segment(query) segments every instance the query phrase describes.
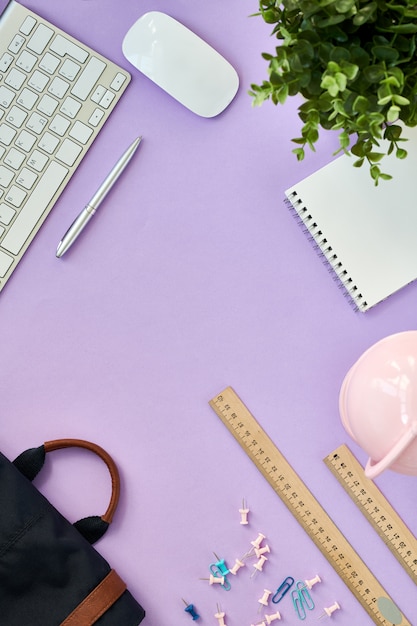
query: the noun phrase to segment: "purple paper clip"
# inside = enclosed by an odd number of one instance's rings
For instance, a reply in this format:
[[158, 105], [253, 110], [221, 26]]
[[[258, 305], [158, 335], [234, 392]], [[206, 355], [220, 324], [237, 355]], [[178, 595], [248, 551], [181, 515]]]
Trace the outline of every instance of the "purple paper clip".
[[294, 578], [288, 576], [280, 585], [272, 598], [272, 602], [275, 603], [279, 603], [294, 583]]

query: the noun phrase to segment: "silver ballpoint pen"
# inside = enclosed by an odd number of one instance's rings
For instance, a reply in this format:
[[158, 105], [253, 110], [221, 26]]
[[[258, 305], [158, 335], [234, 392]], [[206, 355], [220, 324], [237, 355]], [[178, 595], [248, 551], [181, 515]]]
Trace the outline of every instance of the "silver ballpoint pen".
[[81, 212], [67, 231], [59, 243], [56, 252], [56, 257], [61, 257], [70, 247], [75, 241], [93, 216], [98, 208], [130, 161], [138, 147], [142, 139], [141, 135], [131, 144], [117, 162], [111, 171], [105, 179], [90, 201]]

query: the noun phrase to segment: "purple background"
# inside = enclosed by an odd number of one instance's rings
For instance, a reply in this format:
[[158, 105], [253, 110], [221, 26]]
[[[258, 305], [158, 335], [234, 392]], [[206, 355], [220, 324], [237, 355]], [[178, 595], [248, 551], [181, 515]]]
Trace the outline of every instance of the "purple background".
[[[338, 415], [339, 388], [348, 369], [366, 348], [391, 333], [415, 328], [416, 285], [412, 284], [365, 314], [354, 312], [284, 204], [284, 190], [331, 159], [338, 142], [336, 134], [323, 135], [316, 153], [297, 164], [290, 139], [300, 134], [296, 98], [278, 108], [269, 103], [255, 109], [247, 93], [250, 85], [266, 78], [266, 64], [260, 53], [274, 49], [270, 26], [250, 14], [257, 11], [256, 0], [146, 0], [72, 0], [65, 2], [27, 0], [23, 3], [133, 72], [131, 85], [5, 289], [0, 300], [2, 452], [10, 458], [51, 438], [74, 437], [93, 440], [111, 452], [121, 470], [122, 499], [113, 526], [97, 546], [147, 610], [146, 626], [190, 624], [182, 599], [195, 604], [205, 624], [218, 624], [213, 616], [218, 602], [227, 613], [226, 626], [248, 626], [260, 619], [257, 602], [266, 587], [274, 590], [287, 575], [303, 580], [319, 573], [324, 581], [312, 591], [317, 606], [304, 623], [315, 623], [323, 608], [338, 600], [342, 607], [332, 619], [341, 626], [368, 626], [373, 622], [265, 481], [208, 405], [209, 400], [231, 384], [412, 623], [417, 624], [416, 587], [321, 461], [344, 441], [363, 464], [367, 457], [345, 433]], [[121, 53], [122, 38], [134, 21], [148, 10], [164, 10], [203, 37], [233, 64], [240, 77], [240, 89], [233, 103], [218, 118], [204, 119], [192, 114], [129, 65]], [[82, 450], [54, 453], [36, 484], [69, 519], [104, 512], [109, 494], [108, 474], [101, 462]], [[58, 240], [128, 144], [140, 133], [145, 137], [138, 153], [82, 237], [62, 260], [54, 258]], [[207, 576], [214, 552], [230, 564], [245, 552], [260, 531], [265, 534], [272, 551], [263, 574], [251, 579], [249, 567], [234, 579], [229, 593], [198, 579]], [[416, 535], [417, 479], [386, 472], [376, 483]], [[284, 624], [299, 624], [289, 597], [280, 606]], [[244, 497], [251, 510], [249, 527], [241, 527], [238, 510]]]

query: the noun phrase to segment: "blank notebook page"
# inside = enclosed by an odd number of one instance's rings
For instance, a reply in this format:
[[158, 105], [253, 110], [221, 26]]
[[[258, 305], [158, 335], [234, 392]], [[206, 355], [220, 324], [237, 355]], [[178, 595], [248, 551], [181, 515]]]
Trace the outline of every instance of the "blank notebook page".
[[365, 311], [404, 286], [417, 278], [417, 132], [414, 127], [402, 132], [410, 140], [399, 144], [408, 151], [407, 159], [401, 160], [392, 155], [382, 160], [381, 170], [392, 175], [393, 180], [381, 181], [376, 188], [365, 162], [361, 168], [352, 167], [356, 158], [343, 155], [284, 192], [295, 211], [343, 284], [349, 296], [360, 310]]

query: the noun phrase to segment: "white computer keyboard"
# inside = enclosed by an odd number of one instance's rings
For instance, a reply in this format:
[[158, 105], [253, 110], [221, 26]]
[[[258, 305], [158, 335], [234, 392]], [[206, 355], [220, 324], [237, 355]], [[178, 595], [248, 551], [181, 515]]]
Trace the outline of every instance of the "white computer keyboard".
[[16, 2], [11, 0], [0, 16], [0, 287], [1, 291], [84, 156], [129, 83], [131, 74]]

